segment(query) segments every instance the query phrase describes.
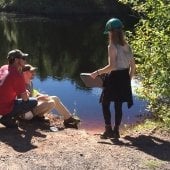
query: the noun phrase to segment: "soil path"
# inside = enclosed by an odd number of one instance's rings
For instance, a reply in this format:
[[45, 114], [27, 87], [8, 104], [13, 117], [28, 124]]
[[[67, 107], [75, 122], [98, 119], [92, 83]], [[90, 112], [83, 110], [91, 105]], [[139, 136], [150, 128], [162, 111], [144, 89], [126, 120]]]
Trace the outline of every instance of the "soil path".
[[5, 169], [14, 170], [25, 170], [29, 169], [40, 170], [57, 170], [109, 170], [148, 170], [157, 169], [170, 170], [170, 135], [167, 133], [161, 133], [153, 130], [149, 130], [144, 132], [138, 132], [132, 131], [123, 133], [119, 141], [108, 139], [106, 140], [100, 139], [99, 134], [92, 134], [82, 129], [81, 130], [71, 129], [64, 129], [57, 132], [51, 132], [49, 128], [49, 122], [32, 121], [20, 124], [20, 129], [7, 129], [0, 125], [0, 169], [7, 170]]

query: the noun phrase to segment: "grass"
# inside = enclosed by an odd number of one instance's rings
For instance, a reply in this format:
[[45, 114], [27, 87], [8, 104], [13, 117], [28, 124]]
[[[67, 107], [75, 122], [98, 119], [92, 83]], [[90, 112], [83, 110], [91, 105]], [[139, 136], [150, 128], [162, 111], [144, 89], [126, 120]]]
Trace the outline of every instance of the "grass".
[[132, 126], [128, 127], [129, 126], [125, 127], [125, 130], [123, 130], [123, 134], [129, 133], [133, 133], [137, 132], [144, 133], [146, 132], [153, 133], [157, 131], [157, 132], [164, 133], [164, 132], [166, 133], [170, 133], [170, 129], [168, 128], [167, 127], [163, 122], [157, 121], [153, 119], [146, 119], [145, 121], [134, 125], [130, 125]]
[[161, 162], [157, 160], [148, 160], [144, 163], [150, 170], [154, 170], [160, 167], [161, 166]]

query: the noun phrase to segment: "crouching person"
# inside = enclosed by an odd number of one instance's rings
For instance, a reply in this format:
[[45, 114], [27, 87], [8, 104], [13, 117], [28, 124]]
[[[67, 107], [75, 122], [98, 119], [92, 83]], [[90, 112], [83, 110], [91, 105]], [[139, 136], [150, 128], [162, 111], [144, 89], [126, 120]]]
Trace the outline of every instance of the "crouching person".
[[33, 85], [32, 80], [34, 77], [36, 73], [36, 67], [30, 66], [32, 65], [27, 64], [23, 69], [23, 73], [27, 89], [30, 93], [30, 96], [36, 96], [38, 102], [37, 106], [33, 109], [33, 112], [34, 116], [39, 117], [43, 117], [45, 113], [50, 113], [52, 110], [53, 109], [57, 110], [58, 113], [64, 117], [64, 121], [63, 123], [65, 127], [76, 127], [77, 129], [77, 125], [80, 121], [80, 119], [76, 116], [77, 117], [73, 116], [72, 115], [68, 109], [64, 106], [60, 99], [56, 96], [51, 96], [42, 94], [38, 92], [36, 92], [38, 93], [33, 95]]
[[[22, 73], [22, 69], [25, 65], [26, 57], [29, 55], [24, 53], [20, 50], [16, 49], [9, 52], [7, 57], [8, 61], [8, 65], [5, 65], [0, 68], [0, 123], [9, 128], [17, 127], [16, 118], [21, 115], [30, 111], [37, 105], [37, 100], [34, 98], [29, 98], [28, 92], [25, 86], [25, 83], [24, 78]], [[21, 96], [21, 99], [17, 99], [17, 96]]]

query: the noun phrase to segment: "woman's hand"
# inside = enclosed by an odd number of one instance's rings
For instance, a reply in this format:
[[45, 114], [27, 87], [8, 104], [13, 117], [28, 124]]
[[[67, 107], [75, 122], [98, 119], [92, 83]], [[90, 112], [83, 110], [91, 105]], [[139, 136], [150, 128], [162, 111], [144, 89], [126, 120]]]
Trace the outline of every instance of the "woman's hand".
[[98, 72], [96, 71], [93, 72], [89, 75], [94, 79], [98, 76]]

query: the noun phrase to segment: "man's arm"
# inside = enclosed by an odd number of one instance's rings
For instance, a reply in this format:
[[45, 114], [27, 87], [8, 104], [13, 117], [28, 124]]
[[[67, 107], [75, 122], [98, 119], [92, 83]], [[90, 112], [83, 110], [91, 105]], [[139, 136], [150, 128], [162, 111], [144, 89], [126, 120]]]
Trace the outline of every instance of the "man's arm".
[[27, 92], [26, 90], [26, 92], [21, 94], [21, 99], [24, 101], [28, 101], [29, 99], [29, 94]]

